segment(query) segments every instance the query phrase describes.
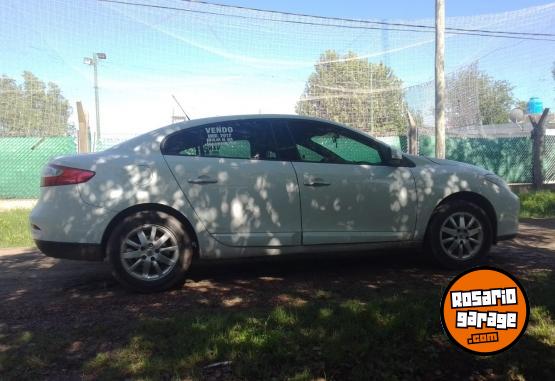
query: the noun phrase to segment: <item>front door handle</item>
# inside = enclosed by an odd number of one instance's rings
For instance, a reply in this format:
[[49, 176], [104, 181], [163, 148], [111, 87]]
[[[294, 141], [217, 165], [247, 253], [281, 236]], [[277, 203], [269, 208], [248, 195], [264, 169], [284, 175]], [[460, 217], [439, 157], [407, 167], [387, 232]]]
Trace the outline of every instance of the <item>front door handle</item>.
[[195, 178], [191, 178], [187, 180], [189, 182], [187, 183], [203, 185], [204, 184], [211, 184], [216, 183], [219, 181], [216, 179], [210, 178], [210, 177], [206, 175], [202, 175]]
[[315, 178], [307, 181], [303, 184], [306, 186], [316, 187], [329, 186], [330, 184], [331, 183], [327, 182], [320, 178]]

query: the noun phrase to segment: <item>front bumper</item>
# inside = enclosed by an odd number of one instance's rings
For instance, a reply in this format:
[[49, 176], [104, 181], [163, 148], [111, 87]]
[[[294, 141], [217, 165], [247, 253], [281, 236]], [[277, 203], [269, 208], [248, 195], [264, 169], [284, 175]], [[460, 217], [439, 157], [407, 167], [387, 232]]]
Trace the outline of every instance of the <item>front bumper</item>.
[[103, 261], [104, 257], [104, 252], [102, 249], [102, 245], [98, 244], [69, 243], [65, 242], [58, 242], [39, 240], [35, 240], [36, 245], [41, 252], [47, 256], [56, 258], [80, 260], [93, 261]]

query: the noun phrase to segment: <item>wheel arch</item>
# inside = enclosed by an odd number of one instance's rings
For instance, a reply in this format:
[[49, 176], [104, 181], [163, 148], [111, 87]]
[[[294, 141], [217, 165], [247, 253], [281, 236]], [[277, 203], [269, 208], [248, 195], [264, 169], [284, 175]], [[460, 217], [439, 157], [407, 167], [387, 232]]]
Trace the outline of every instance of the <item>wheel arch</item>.
[[[492, 230], [492, 241], [495, 245], [497, 242], [497, 217], [496, 212], [493, 206], [489, 200], [483, 196], [477, 193], [468, 191], [461, 191], [450, 195], [441, 200], [436, 206], [432, 214], [432, 218], [433, 216], [435, 212], [440, 206], [453, 201], [467, 201], [475, 204], [484, 210], [490, 222]], [[426, 232], [426, 236], [427, 236], [429, 229], [430, 224], [432, 219], [431, 217], [427, 223]]]
[[101, 246], [105, 257], [107, 242], [114, 227], [126, 217], [137, 212], [148, 211], [158, 211], [166, 213], [174, 217], [180, 222], [191, 237], [193, 241], [193, 259], [197, 259], [199, 256], [199, 251], [198, 238], [194, 228], [190, 222], [182, 213], [167, 205], [154, 203], [144, 203], [131, 206], [121, 211], [115, 216], [112, 219], [104, 231], [101, 242]]

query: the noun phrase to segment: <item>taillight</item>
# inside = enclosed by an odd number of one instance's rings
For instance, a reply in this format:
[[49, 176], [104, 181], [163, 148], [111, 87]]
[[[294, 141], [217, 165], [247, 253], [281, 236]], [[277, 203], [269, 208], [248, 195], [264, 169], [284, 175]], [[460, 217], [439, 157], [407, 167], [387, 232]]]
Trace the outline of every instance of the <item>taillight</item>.
[[95, 174], [95, 172], [81, 169], [68, 167], [54, 164], [48, 164], [43, 170], [41, 181], [41, 187], [76, 184], [83, 183], [92, 178]]

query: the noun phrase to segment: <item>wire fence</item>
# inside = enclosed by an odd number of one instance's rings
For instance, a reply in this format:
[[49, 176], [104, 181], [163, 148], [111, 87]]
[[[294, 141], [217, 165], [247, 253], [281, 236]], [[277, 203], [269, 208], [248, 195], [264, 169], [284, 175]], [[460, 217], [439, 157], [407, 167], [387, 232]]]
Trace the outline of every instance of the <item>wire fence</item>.
[[[0, 197], [35, 197], [38, 191], [38, 169], [51, 157], [75, 152], [76, 101], [82, 101], [88, 113], [94, 142], [96, 125], [93, 68], [91, 64], [94, 53], [104, 52], [107, 59], [97, 59], [101, 137], [94, 149], [101, 150], [137, 134], [183, 119], [185, 112], [194, 118], [219, 115], [269, 113], [302, 114], [328, 118], [365, 131], [389, 143], [405, 148], [409, 113], [419, 129], [420, 154], [433, 155], [434, 97], [434, 20], [354, 20], [273, 12], [185, 0], [146, 0], [141, 2], [108, 0], [69, 2], [62, 0], [0, 1], [0, 49], [3, 55], [0, 89]], [[446, 23], [447, 157], [486, 167], [513, 182], [531, 182], [531, 151], [530, 126], [508, 123], [510, 109], [518, 106], [526, 110], [527, 99], [539, 96], [547, 107], [554, 101], [553, 67], [555, 40], [555, 3], [497, 14], [447, 18]], [[555, 181], [554, 136], [547, 134], [543, 168], [546, 181]], [[32, 143], [43, 137], [43, 143], [31, 150]], [[555, 129], [552, 116], [546, 128]]]

